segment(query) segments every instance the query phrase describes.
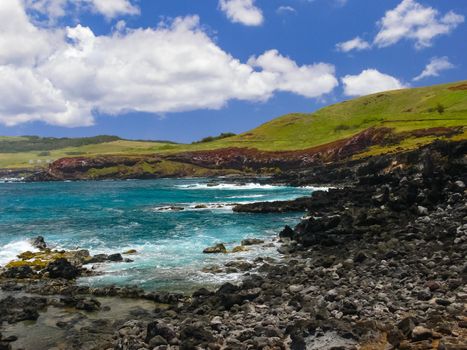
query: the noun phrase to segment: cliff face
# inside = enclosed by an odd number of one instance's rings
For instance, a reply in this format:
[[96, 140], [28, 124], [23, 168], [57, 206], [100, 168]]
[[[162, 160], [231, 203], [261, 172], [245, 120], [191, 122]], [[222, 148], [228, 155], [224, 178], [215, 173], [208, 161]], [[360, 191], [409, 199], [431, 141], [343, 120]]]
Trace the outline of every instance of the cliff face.
[[[30, 177], [30, 181], [54, 180], [122, 179], [135, 178], [140, 179], [170, 177], [199, 176], [211, 176], [231, 174], [274, 174], [320, 167], [325, 164], [351, 160], [354, 156], [366, 151], [374, 146], [385, 147], [393, 147], [408, 138], [414, 139], [428, 137], [439, 136], [450, 137], [463, 131], [462, 129], [448, 128], [437, 128], [416, 130], [409, 133], [395, 133], [391, 128], [370, 128], [351, 137], [304, 150], [271, 152], [248, 148], [226, 148], [213, 150], [139, 156], [104, 156], [63, 158], [54, 162], [45, 170]], [[346, 177], [345, 171], [341, 176]]]

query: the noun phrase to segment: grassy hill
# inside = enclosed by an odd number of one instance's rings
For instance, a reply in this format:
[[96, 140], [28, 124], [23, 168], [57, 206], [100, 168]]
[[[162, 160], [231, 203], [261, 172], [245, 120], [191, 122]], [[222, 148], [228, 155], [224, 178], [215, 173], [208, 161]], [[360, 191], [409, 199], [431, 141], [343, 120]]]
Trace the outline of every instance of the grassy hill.
[[292, 150], [303, 149], [327, 143], [351, 136], [370, 127], [387, 127], [394, 128], [396, 132], [401, 132], [436, 127], [467, 126], [467, 80], [454, 83], [421, 88], [396, 90], [367, 96], [329, 106], [310, 114], [290, 114], [273, 120], [245, 133], [226, 139], [198, 146], [215, 148], [236, 146], [257, 148], [263, 150]]
[[[125, 155], [160, 153], [173, 153], [186, 151], [207, 150], [234, 147], [253, 148], [267, 151], [290, 150], [300, 150], [328, 143], [352, 136], [371, 127], [392, 127], [397, 134], [422, 129], [439, 127], [467, 127], [467, 80], [453, 83], [421, 88], [405, 89], [379, 93], [335, 104], [310, 114], [290, 114], [273, 120], [245, 133], [208, 142], [189, 144], [177, 144], [165, 142], [130, 141], [116, 138], [110, 139], [103, 136], [83, 139], [47, 139], [24, 137], [17, 138], [7, 137], [0, 137], [0, 168], [26, 168], [42, 166], [51, 161], [64, 157], [106, 155], [114, 154]], [[398, 145], [392, 146], [409, 148], [432, 141], [436, 136], [413, 138], [407, 137]], [[374, 154], [390, 151], [390, 148], [375, 147], [365, 154]], [[467, 138], [466, 128], [463, 134], [454, 138]]]

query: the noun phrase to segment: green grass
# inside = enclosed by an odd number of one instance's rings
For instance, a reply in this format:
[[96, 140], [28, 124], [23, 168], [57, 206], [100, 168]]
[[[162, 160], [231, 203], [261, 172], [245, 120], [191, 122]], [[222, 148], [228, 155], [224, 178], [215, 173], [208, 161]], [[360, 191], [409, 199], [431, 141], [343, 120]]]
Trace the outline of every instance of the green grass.
[[[335, 141], [353, 135], [370, 127], [392, 127], [398, 132], [442, 126], [467, 126], [467, 90], [452, 90], [451, 87], [467, 84], [467, 81], [422, 88], [399, 90], [375, 94], [336, 104], [322, 109], [310, 114], [290, 114], [273, 120], [250, 131], [231, 138], [202, 145], [206, 147], [218, 148], [223, 147], [249, 147], [270, 151], [303, 149]], [[438, 104], [442, 104], [446, 110], [441, 114], [434, 109]]]
[[[269, 151], [294, 150], [304, 149], [328, 143], [352, 136], [370, 127], [389, 127], [398, 132], [437, 127], [467, 126], [467, 89], [451, 89], [463, 85], [467, 86], [467, 80], [453, 83], [421, 88], [398, 90], [375, 94], [332, 105], [309, 114], [297, 113], [277, 118], [245, 133], [213, 141], [193, 144], [177, 144], [162, 142], [128, 141], [122, 140], [49, 150], [47, 156], [38, 151], [11, 153], [0, 152], [0, 168], [14, 168], [43, 166], [45, 161], [69, 156], [122, 155], [161, 153], [172, 153], [186, 151], [206, 150], [230, 147], [243, 147]], [[0, 143], [5, 141], [16, 142], [25, 138], [0, 137]], [[404, 145], [412, 147], [423, 141], [419, 140], [407, 140]], [[443, 114], [436, 111], [439, 105], [443, 106]], [[385, 151], [377, 148], [371, 152]]]

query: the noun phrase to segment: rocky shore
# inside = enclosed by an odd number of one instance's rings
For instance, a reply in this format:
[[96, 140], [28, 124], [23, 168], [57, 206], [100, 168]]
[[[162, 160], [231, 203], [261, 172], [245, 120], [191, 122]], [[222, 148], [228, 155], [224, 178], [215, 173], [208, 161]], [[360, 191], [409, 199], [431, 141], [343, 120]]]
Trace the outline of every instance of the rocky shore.
[[[2, 270], [0, 300], [0, 349], [35, 349], [21, 344], [23, 334], [16, 334], [10, 326], [40, 319], [51, 310], [66, 310], [49, 329], [59, 330], [59, 338], [51, 340], [46, 348], [63, 349], [298, 349], [328, 349], [339, 350], [362, 349], [467, 350], [467, 204], [466, 199], [467, 167], [467, 142], [440, 142], [409, 152], [284, 173], [273, 181], [302, 185], [332, 183], [337, 188], [314, 193], [312, 197], [286, 202], [248, 204], [234, 208], [238, 212], [262, 212], [305, 211], [307, 216], [294, 227], [286, 227], [279, 233], [281, 260], [258, 259], [254, 262], [256, 269], [245, 268], [244, 279], [238, 284], [227, 283], [214, 290], [203, 288], [190, 295], [148, 292], [135, 287], [90, 288], [75, 285], [75, 276], [93, 272], [86, 269], [86, 263], [95, 259], [83, 252], [78, 257], [66, 252], [47, 252], [56, 255], [51, 261], [37, 255], [20, 257], [20, 261], [37, 261], [37, 265], [13, 264]], [[131, 301], [132, 306], [122, 311], [113, 298]], [[110, 307], [120, 311], [107, 318]], [[225, 253], [219, 245], [217, 253]], [[140, 301], [150, 302], [141, 307]], [[253, 240], [246, 243], [263, 244]]]

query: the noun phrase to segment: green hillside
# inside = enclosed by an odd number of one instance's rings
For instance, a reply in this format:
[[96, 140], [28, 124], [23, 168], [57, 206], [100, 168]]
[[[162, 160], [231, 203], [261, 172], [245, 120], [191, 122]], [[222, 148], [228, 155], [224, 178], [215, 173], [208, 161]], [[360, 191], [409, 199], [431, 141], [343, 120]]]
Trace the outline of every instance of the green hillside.
[[[422, 88], [406, 89], [379, 93], [331, 105], [310, 114], [290, 114], [273, 120], [245, 133], [229, 137], [215, 138], [207, 138], [215, 141], [189, 144], [176, 144], [168, 142], [131, 141], [107, 136], [100, 136], [93, 138], [69, 139], [49, 139], [29, 137], [0, 137], [0, 168], [27, 168], [43, 166], [49, 162], [64, 157], [106, 155], [114, 154], [125, 155], [178, 152], [216, 149], [230, 147], [243, 147], [269, 151], [304, 149], [328, 143], [354, 135], [370, 127], [391, 127], [398, 133], [437, 127], [463, 127], [467, 126], [467, 80], [453, 83]], [[414, 147], [422, 143], [431, 142], [436, 136], [405, 138], [398, 147]], [[389, 150], [374, 148], [366, 154], [374, 154]], [[463, 134], [454, 138], [467, 138], [466, 128]]]
[[250, 147], [265, 150], [292, 150], [303, 149], [335, 141], [355, 134], [370, 127], [387, 127], [394, 128], [396, 132], [408, 131], [434, 127], [467, 126], [467, 80], [454, 83], [421, 88], [397, 90], [367, 96], [329, 106], [310, 114], [291, 114], [273, 120], [245, 133], [226, 139], [201, 146], [214, 148], [230, 146]]

